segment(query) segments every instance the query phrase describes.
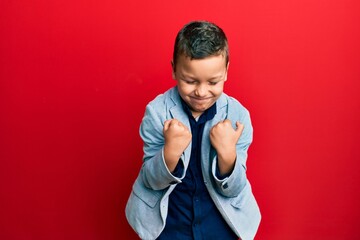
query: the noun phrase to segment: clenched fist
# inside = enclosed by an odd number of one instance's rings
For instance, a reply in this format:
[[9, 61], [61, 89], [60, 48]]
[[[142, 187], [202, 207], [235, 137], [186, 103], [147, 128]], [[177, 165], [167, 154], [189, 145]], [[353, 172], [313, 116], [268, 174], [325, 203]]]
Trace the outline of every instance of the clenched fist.
[[164, 155], [165, 161], [170, 172], [173, 172], [182, 154], [187, 147], [190, 143], [192, 139], [192, 135], [188, 128], [182, 123], [176, 119], [169, 120], [165, 120], [164, 125], [163, 132], [165, 140], [164, 151]]
[[218, 166], [221, 174], [223, 175], [231, 172], [234, 166], [236, 158], [236, 144], [239, 139], [244, 128], [244, 125], [237, 121], [236, 124], [237, 129], [233, 128], [230, 120], [226, 119], [226, 120], [220, 122], [213, 126], [210, 132], [210, 139], [212, 146], [216, 149], [218, 156]]

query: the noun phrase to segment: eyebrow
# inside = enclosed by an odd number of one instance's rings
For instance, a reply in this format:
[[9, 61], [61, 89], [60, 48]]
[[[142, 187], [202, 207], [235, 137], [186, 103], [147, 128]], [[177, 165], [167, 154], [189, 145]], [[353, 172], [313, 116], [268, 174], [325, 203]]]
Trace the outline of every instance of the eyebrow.
[[[195, 81], [200, 81], [196, 78], [185, 74], [181, 74], [182, 77], [184, 78], [188, 78]], [[206, 80], [209, 81], [218, 80], [218, 79], [223, 77], [223, 75], [217, 75], [219, 76], [215, 76], [208, 79]]]

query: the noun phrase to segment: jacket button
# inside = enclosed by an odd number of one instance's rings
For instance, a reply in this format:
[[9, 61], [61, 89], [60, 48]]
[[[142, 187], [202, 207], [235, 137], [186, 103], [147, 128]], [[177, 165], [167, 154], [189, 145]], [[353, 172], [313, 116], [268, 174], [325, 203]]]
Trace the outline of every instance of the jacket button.
[[226, 182], [223, 186], [224, 189], [227, 189], [228, 188], [228, 184]]

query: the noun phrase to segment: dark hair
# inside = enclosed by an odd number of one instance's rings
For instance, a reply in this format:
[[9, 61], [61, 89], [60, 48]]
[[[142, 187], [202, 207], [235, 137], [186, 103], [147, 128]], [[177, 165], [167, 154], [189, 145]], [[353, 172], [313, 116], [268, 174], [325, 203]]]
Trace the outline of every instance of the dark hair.
[[214, 24], [206, 21], [194, 21], [185, 25], [178, 33], [175, 42], [173, 56], [173, 64], [175, 69], [177, 58], [181, 55], [185, 55], [186, 57], [190, 57], [190, 59], [203, 59], [210, 56], [216, 56], [221, 54], [225, 54], [226, 66], [229, 60], [228, 42], [225, 34], [221, 28]]

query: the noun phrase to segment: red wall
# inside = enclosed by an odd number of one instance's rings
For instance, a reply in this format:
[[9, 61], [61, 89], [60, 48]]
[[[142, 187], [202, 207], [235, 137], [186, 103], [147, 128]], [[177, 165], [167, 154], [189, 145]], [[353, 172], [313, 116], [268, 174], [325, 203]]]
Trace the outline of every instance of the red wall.
[[138, 134], [138, 128], [147, 102], [173, 85], [170, 63], [174, 38], [178, 30], [189, 20], [206, 19], [218, 23], [227, 33], [231, 49], [230, 71], [225, 91], [238, 99], [251, 111], [254, 128], [254, 142], [249, 151], [248, 174], [264, 217], [256, 239], [354, 239], [360, 235], [360, 190], [360, 155], [358, 138], [360, 130], [360, 5], [358, 0], [322, 1], [318, 0], [220, 1], [207, 0], [159, 1], [22, 1], [0, 1], [0, 239], [135, 239], [135, 235], [127, 224], [124, 214], [124, 207], [132, 185], [141, 165], [142, 144]]

